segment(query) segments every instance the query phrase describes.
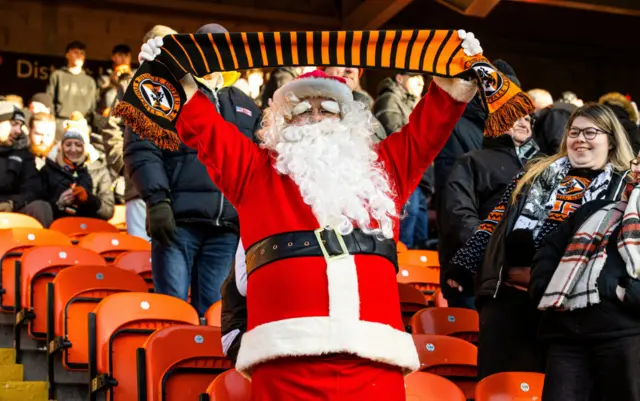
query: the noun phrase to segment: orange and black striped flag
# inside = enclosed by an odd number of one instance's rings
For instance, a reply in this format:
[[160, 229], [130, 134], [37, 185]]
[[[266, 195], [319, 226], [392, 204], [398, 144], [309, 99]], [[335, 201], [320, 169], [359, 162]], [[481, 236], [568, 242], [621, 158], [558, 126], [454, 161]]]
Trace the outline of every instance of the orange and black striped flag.
[[164, 149], [177, 149], [179, 142], [173, 123], [178, 117], [186, 97], [178, 80], [188, 73], [200, 77], [219, 71], [235, 71], [253, 68], [285, 66], [348, 66], [366, 68], [403, 70], [447, 77], [475, 77], [489, 113], [487, 135], [500, 135], [510, 128], [517, 118], [533, 111], [533, 105], [529, 97], [482, 56], [468, 57], [463, 50], [455, 30], [389, 30], [382, 31], [255, 32], [251, 33], [189, 34], [169, 35], [163, 38], [164, 43], [161, 53], [153, 63], [145, 62], [137, 71], [122, 100], [114, 110], [114, 114], [121, 117], [141, 136], [154, 141]]

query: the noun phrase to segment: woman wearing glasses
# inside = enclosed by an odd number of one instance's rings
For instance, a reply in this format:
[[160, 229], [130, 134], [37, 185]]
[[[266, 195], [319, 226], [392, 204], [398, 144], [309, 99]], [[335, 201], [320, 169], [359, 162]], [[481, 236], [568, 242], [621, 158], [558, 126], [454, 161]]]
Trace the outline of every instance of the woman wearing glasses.
[[632, 184], [627, 185], [621, 201], [600, 200], [589, 203], [575, 213], [554, 232], [545, 238], [533, 262], [529, 292], [534, 303], [543, 311], [540, 327], [540, 338], [549, 342], [549, 347], [543, 396], [544, 401], [619, 401], [640, 401], [640, 287], [640, 220], [638, 216], [640, 209], [640, 163], [635, 158], [631, 165]]
[[509, 371], [544, 372], [546, 352], [539, 344], [537, 336], [540, 313], [527, 295], [533, 256], [545, 237], [556, 230], [565, 219], [584, 204], [596, 200], [619, 200], [626, 186], [626, 171], [633, 156], [625, 131], [611, 110], [604, 105], [590, 104], [577, 109], [568, 121], [567, 129], [557, 154], [532, 161], [510, 184], [500, 202], [465, 245], [452, 259], [447, 277], [449, 285], [462, 291], [465, 286], [473, 285], [476, 276], [476, 305], [480, 314], [480, 325], [478, 365], [480, 379], [492, 374]]

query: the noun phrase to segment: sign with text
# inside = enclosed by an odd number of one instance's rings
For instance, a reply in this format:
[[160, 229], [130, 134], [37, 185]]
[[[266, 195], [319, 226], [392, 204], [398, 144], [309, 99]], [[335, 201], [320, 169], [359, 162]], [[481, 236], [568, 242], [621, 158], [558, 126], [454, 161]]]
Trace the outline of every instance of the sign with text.
[[[48, 84], [51, 74], [55, 69], [66, 65], [66, 59], [62, 56], [55, 56], [6, 52], [0, 51], [0, 95], [14, 94], [20, 96], [24, 99], [25, 105], [34, 94], [40, 92], [44, 92]], [[95, 78], [107, 74], [107, 69], [111, 68], [111, 61], [86, 60], [85, 65], [85, 71]]]

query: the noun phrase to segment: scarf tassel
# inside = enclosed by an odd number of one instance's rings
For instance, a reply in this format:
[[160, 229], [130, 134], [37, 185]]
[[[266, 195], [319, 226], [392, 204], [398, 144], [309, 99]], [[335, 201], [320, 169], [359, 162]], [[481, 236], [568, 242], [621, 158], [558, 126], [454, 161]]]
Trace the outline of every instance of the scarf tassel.
[[149, 118], [144, 112], [124, 101], [120, 101], [112, 111], [112, 115], [123, 118], [133, 131], [143, 139], [152, 141], [161, 149], [172, 151], [178, 151], [180, 144], [180, 139], [176, 132], [163, 128]]
[[521, 92], [516, 94], [498, 109], [490, 113], [486, 121], [485, 135], [491, 137], [496, 137], [501, 135], [513, 127], [513, 126], [518, 119], [530, 113], [530, 111], [535, 109], [532, 99], [525, 92]]

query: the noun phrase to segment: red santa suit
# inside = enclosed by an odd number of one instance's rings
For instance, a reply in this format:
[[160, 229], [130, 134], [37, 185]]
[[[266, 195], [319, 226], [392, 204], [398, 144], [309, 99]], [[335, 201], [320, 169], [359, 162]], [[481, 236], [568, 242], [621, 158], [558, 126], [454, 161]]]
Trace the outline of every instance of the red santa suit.
[[[419, 369], [419, 360], [411, 335], [405, 332], [401, 318], [395, 266], [386, 257], [358, 254], [330, 261], [322, 257], [300, 257], [277, 260], [252, 272], [248, 277], [247, 298], [248, 320], [235, 368], [248, 377], [253, 377], [254, 400], [365, 400], [404, 401], [403, 376]], [[273, 166], [273, 155], [238, 132], [236, 127], [224, 120], [204, 94], [197, 92], [185, 105], [176, 126], [182, 142], [198, 151], [198, 156], [208, 170], [213, 181], [236, 208], [240, 217], [242, 243], [249, 246], [280, 233], [317, 230], [320, 226], [310, 206], [305, 203], [295, 182], [287, 175], [280, 174]], [[438, 79], [414, 110], [407, 125], [377, 145], [376, 151], [394, 191], [396, 208], [400, 210], [416, 187], [423, 173], [444, 145], [475, 91], [474, 84]], [[397, 242], [399, 222], [394, 220], [395, 239]]]

